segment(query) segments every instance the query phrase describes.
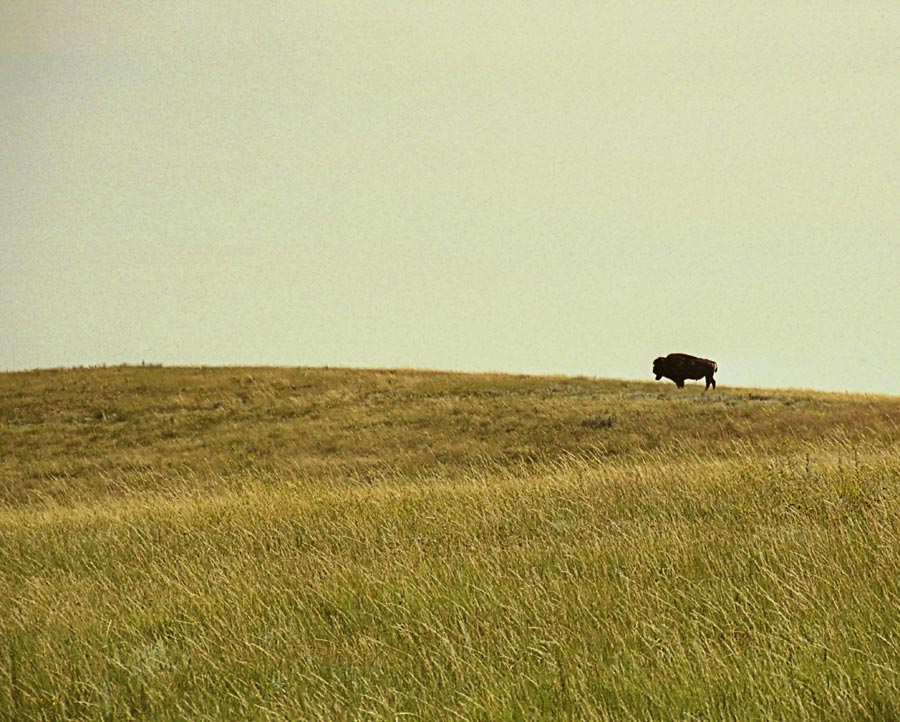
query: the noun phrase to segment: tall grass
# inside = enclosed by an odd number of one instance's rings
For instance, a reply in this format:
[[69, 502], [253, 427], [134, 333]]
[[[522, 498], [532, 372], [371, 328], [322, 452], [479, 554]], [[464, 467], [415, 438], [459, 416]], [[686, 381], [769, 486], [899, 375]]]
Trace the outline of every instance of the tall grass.
[[[236, 370], [108, 369], [0, 375], [3, 504], [0, 508], [0, 716], [7, 719], [477, 719], [490, 720], [579, 719], [900, 719], [900, 403], [897, 399], [778, 391], [680, 392], [662, 386], [577, 379], [289, 369]], [[319, 410], [284, 419], [285, 409], [297, 405]], [[123, 420], [90, 416], [101, 404]], [[204, 420], [218, 412], [231, 415], [215, 425]]]

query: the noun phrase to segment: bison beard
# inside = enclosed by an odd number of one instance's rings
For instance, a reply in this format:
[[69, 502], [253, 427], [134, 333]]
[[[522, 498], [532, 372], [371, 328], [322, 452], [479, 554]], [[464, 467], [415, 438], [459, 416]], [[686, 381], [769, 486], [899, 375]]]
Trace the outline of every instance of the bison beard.
[[666, 377], [674, 381], [678, 388], [683, 388], [685, 379], [698, 380], [705, 377], [707, 391], [711, 385], [715, 389], [717, 385], [713, 375], [717, 370], [717, 362], [681, 353], [672, 353], [665, 357], [657, 357], [653, 363], [653, 370], [656, 380]]

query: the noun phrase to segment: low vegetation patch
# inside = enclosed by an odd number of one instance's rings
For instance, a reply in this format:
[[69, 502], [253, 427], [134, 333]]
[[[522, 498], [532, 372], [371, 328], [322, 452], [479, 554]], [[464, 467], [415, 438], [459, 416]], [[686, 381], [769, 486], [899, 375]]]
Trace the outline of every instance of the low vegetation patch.
[[615, 414], [608, 413], [610, 414], [596, 414], [588, 417], [581, 421], [581, 426], [589, 428], [611, 428], [615, 422]]
[[729, 389], [715, 391], [593, 379], [321, 369], [212, 369], [112, 368], [0, 374], [0, 719], [469, 720], [899, 719], [900, 701], [900, 400], [890, 397]]

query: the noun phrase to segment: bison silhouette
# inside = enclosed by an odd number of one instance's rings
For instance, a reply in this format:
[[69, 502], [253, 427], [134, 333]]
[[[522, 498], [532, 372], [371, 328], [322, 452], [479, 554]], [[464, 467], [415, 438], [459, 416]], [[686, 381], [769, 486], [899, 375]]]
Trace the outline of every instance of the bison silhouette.
[[717, 370], [717, 362], [681, 353], [672, 353], [664, 357], [657, 357], [653, 363], [653, 370], [656, 380], [665, 377], [675, 382], [677, 388], [683, 388], [685, 379], [698, 380], [705, 377], [707, 391], [711, 385], [715, 389], [717, 385], [713, 375]]

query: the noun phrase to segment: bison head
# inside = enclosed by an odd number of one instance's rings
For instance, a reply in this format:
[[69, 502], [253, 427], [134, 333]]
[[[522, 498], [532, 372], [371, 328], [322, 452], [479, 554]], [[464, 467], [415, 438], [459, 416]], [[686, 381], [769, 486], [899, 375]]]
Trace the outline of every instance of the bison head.
[[653, 363], [653, 372], [655, 375], [656, 380], [660, 380], [662, 378], [662, 374], [665, 361], [664, 357], [657, 357]]

